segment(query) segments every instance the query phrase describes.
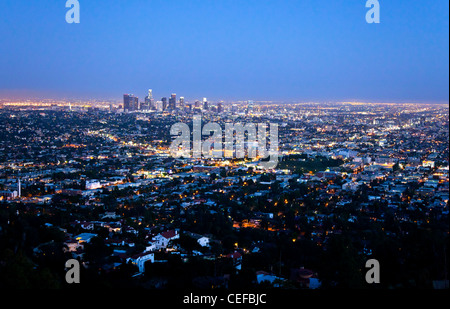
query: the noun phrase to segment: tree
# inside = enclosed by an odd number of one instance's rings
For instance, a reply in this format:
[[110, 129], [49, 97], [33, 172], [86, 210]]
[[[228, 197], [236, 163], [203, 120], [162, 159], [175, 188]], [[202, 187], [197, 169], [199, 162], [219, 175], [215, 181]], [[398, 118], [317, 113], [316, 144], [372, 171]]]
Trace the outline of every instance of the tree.
[[363, 282], [364, 274], [360, 270], [363, 264], [363, 262], [359, 256], [349, 237], [342, 235], [335, 235], [330, 237], [328, 246], [320, 265], [321, 268], [319, 272], [324, 287], [360, 288], [363, 287]]
[[112, 249], [106, 245], [103, 239], [99, 237], [93, 237], [90, 241], [90, 242], [85, 245], [85, 249], [86, 257], [89, 260], [93, 262], [98, 262], [102, 259], [108, 256], [112, 253]]

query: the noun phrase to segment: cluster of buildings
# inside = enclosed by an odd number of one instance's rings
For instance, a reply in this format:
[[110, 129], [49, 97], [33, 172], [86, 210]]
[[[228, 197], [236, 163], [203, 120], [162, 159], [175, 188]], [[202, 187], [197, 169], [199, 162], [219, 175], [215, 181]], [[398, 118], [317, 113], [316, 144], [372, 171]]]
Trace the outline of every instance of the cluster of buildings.
[[224, 105], [223, 101], [219, 102], [216, 104], [212, 105], [208, 102], [207, 98], [203, 98], [202, 101], [197, 100], [193, 103], [186, 102], [184, 97], [180, 96], [178, 102], [176, 93], [172, 93], [169, 98], [163, 97], [159, 100], [154, 100], [152, 89], [148, 89], [148, 94], [143, 102], [139, 102], [139, 98], [131, 94], [123, 94], [123, 105], [119, 105], [119, 110], [123, 110], [125, 112], [161, 112], [168, 111], [191, 112], [195, 112], [208, 111], [220, 113], [224, 112]]
[[[194, 257], [209, 260], [229, 259], [237, 272], [246, 268], [246, 258], [270, 251], [266, 236], [239, 239], [245, 231], [269, 233], [275, 238], [288, 236], [292, 246], [305, 239], [322, 248], [326, 248], [329, 238], [342, 233], [341, 221], [333, 222], [347, 208], [345, 223], [357, 227], [363, 220], [383, 224], [386, 214], [377, 212], [373, 205], [384, 206], [399, 224], [407, 222], [426, 229], [436, 220], [444, 223], [448, 218], [449, 183], [448, 107], [439, 105], [313, 104], [229, 104], [216, 106], [221, 115], [213, 113], [205, 115], [205, 121], [276, 122], [279, 126], [279, 162], [276, 168], [269, 170], [262, 169], [258, 159], [237, 160], [229, 159], [173, 159], [167, 153], [172, 137], [167, 134], [172, 123], [191, 119], [184, 113], [170, 113], [166, 111], [186, 108], [186, 101], [173, 95], [169, 100], [153, 101], [151, 89], [143, 103], [131, 95], [124, 95], [123, 109], [131, 114], [103, 110], [87, 112], [7, 109], [0, 110], [0, 198], [5, 204], [18, 203], [35, 206], [34, 211], [41, 214], [51, 212], [55, 207], [65, 212], [68, 204], [81, 211], [68, 214], [72, 220], [57, 226], [65, 235], [64, 250], [75, 258], [84, 259], [85, 247], [94, 237], [100, 237], [111, 250], [101, 268], [110, 271], [129, 263], [135, 265], [138, 274], [144, 274], [148, 263], [166, 263], [167, 255], [179, 255], [184, 261]], [[255, 270], [258, 283], [265, 281], [278, 285], [287, 280], [296, 282], [304, 287], [319, 287], [320, 269], [313, 269], [315, 265], [297, 265], [288, 271], [274, 261]], [[359, 253], [370, 256], [372, 249], [370, 241], [358, 239]], [[211, 108], [206, 100], [197, 103], [190, 110]], [[235, 244], [227, 238], [229, 234], [235, 236]], [[155, 113], [138, 113], [152, 109]], [[87, 267], [90, 261], [84, 260]]]

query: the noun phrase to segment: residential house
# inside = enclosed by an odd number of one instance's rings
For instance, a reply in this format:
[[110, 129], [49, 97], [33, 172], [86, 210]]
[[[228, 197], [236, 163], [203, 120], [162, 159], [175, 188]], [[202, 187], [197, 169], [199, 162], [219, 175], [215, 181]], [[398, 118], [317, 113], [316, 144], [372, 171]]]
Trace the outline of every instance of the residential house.
[[152, 242], [158, 250], [159, 249], [166, 248], [171, 240], [178, 239], [179, 239], [180, 236], [178, 230], [170, 230], [163, 232], [153, 237]]
[[152, 264], [154, 261], [154, 253], [144, 252], [143, 253], [137, 254], [131, 257], [127, 258], [127, 264], [130, 260], [132, 263], [132, 264], [137, 266], [139, 270], [140, 273], [143, 273], [145, 270], [145, 262], [150, 261], [151, 261]]

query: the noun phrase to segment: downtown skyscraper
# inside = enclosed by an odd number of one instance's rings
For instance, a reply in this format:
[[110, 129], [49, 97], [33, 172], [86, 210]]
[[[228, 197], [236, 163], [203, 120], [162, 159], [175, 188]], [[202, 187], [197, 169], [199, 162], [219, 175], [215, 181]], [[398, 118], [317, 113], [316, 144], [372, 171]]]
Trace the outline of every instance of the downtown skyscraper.
[[139, 109], [139, 102], [138, 98], [131, 94], [124, 94], [123, 98], [123, 102], [124, 106], [123, 105], [124, 110], [129, 112], [131, 111], [135, 111]]
[[170, 110], [174, 110], [177, 109], [176, 102], [176, 94], [174, 93], [172, 93], [170, 98], [169, 99], [169, 108]]
[[145, 101], [143, 105], [140, 109], [143, 110], [153, 110], [156, 108], [152, 93], [152, 89], [150, 89], [148, 90], [148, 94], [145, 98]]

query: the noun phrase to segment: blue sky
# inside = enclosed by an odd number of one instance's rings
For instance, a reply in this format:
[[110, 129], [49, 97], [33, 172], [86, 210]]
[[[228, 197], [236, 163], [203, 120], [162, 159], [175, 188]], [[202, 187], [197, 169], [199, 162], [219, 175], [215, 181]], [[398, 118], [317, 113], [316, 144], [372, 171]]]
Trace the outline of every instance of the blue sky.
[[381, 24], [366, 24], [366, 0], [98, 0], [79, 0], [81, 9], [81, 24], [66, 24], [66, 0], [1, 0], [0, 7], [0, 97], [59, 97], [120, 99], [123, 93], [133, 93], [143, 99], [147, 89], [152, 88], [156, 99], [174, 92], [190, 101], [204, 97], [213, 100], [247, 100], [347, 101], [352, 100], [372, 102], [449, 102], [449, 6], [447, 0], [422, 1], [416, 0], [380, 0]]

